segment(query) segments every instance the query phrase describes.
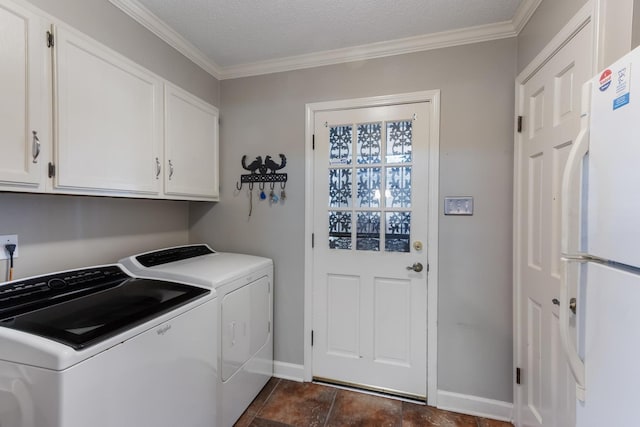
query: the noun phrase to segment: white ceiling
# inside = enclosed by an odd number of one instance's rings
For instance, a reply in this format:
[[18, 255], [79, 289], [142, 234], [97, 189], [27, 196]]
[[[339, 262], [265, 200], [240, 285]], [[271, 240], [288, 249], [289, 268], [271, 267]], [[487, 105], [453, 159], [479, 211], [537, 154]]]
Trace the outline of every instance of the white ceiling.
[[514, 36], [541, 0], [247, 0], [110, 0], [166, 40], [171, 37], [174, 47], [186, 49], [200, 61], [208, 62], [209, 71], [221, 78], [226, 78], [317, 65], [318, 58], [324, 57], [324, 63], [341, 62], [367, 54], [372, 57], [425, 49], [450, 41], [449, 45]]

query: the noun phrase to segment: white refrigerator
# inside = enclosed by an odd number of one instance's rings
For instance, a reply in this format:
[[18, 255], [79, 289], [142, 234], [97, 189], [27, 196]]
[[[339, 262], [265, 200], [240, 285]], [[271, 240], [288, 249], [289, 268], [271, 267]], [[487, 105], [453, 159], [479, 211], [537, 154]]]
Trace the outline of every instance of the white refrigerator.
[[560, 291], [560, 312], [561, 336], [568, 362], [577, 384], [576, 427], [625, 427], [640, 426], [640, 49], [636, 49], [595, 76], [583, 88], [581, 130], [569, 155], [563, 178], [562, 209], [562, 241], [563, 263], [565, 272]]

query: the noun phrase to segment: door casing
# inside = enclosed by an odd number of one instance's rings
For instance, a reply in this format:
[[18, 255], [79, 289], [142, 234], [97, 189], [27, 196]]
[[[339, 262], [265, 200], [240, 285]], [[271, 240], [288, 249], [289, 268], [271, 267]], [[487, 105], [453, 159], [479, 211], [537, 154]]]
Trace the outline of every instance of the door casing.
[[428, 102], [431, 106], [431, 124], [429, 131], [429, 165], [428, 228], [429, 232], [427, 243], [429, 264], [427, 298], [427, 405], [437, 406], [437, 374], [438, 264], [438, 228], [439, 206], [439, 138], [440, 116], [440, 90], [432, 90], [409, 93], [312, 103], [306, 104], [305, 111], [305, 240], [304, 341], [304, 381], [312, 381], [312, 359], [311, 336], [313, 321], [313, 265], [312, 242], [314, 202], [313, 187], [314, 168], [313, 161], [313, 148], [314, 118], [316, 112], [423, 102]]

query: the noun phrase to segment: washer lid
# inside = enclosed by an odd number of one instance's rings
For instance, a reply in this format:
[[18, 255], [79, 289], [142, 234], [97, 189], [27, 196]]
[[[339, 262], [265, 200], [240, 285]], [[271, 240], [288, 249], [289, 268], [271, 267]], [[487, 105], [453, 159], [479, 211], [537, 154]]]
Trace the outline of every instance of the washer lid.
[[78, 270], [13, 282], [0, 287], [0, 328], [7, 328], [49, 339], [79, 350], [87, 348], [172, 310], [211, 292], [207, 289], [159, 280], [130, 278], [116, 265], [97, 268]]

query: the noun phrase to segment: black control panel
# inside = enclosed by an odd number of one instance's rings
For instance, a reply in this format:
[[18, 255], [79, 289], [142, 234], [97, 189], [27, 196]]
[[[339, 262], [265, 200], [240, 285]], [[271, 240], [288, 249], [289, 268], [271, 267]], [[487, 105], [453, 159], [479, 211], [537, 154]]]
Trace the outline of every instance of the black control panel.
[[5, 285], [0, 285], [0, 319], [3, 319], [59, 302], [108, 288], [116, 286], [130, 277], [115, 265], [96, 268], [74, 270], [56, 274], [37, 277], [20, 281], [13, 282]]
[[136, 259], [139, 263], [145, 267], [151, 267], [164, 264], [214, 253], [216, 253], [205, 245], [191, 245], [189, 246], [177, 247], [149, 253], [137, 256]]

